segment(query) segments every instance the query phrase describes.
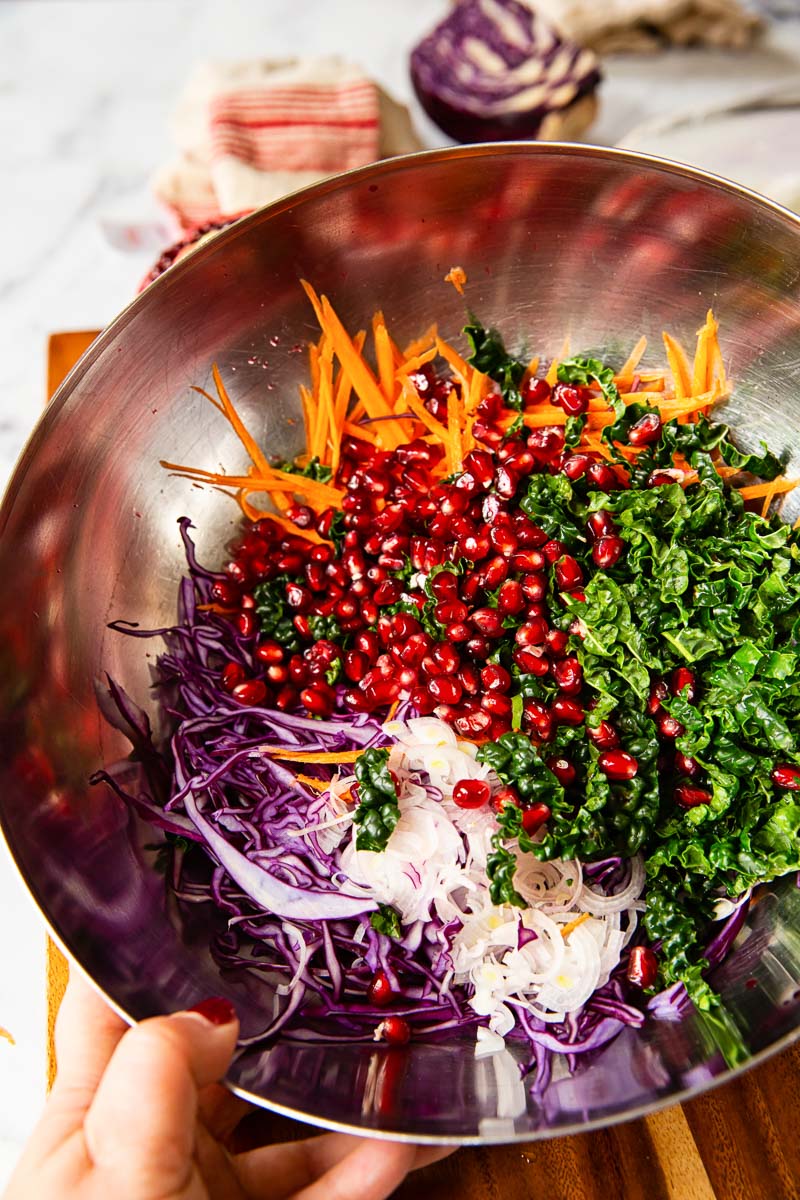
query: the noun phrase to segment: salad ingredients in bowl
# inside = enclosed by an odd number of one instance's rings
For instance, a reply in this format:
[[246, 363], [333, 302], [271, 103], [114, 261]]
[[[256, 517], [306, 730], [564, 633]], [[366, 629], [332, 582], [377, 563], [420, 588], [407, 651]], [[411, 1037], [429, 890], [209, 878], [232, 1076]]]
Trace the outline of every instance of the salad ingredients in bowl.
[[501, 1050], [507, 1037], [526, 1042], [532, 1087], [546, 1087], [556, 1054], [578, 1056], [649, 1020], [668, 1019], [694, 1003], [735, 1060], [741, 1039], [707, 977], [734, 944], [757, 886], [800, 867], [800, 693], [795, 679], [800, 639], [800, 540], [774, 510], [794, 484], [768, 449], [743, 452], [712, 412], [729, 391], [713, 313], [702, 323], [692, 359], [665, 333], [666, 366], [644, 367], [644, 338], [621, 365], [564, 350], [550, 363], [509, 354], [499, 334], [470, 319], [464, 355], [432, 330], [401, 351], [378, 312], [370, 332], [348, 333], [329, 301], [304, 284], [321, 329], [302, 396], [307, 452], [276, 463], [246, 430], [217, 370], [208, 399], [233, 426], [252, 463], [246, 473], [230, 475], [165, 462], [167, 469], [234, 494], [245, 518], [225, 569], [212, 572], [196, 560], [188, 518], [181, 521], [188, 562], [175, 626], [148, 632], [121, 620], [114, 627], [135, 637], [163, 636], [159, 690], [173, 727], [168, 745], [154, 745], [147, 716], [111, 679], [104, 711], [129, 737], [150, 781], [148, 793], [126, 790], [124, 763], [98, 774], [164, 835], [159, 862], [180, 902], [215, 904], [228, 918], [211, 947], [222, 968], [253, 973], [275, 993], [273, 1018], [248, 1043], [274, 1039], [400, 1043], [470, 1034], [478, 1056]]

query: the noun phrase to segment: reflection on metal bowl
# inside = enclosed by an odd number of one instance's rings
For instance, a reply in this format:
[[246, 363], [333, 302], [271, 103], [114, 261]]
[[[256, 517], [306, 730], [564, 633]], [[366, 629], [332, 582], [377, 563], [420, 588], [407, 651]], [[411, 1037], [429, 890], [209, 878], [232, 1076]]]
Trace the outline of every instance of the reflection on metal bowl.
[[[298, 450], [297, 389], [307, 364], [298, 349], [314, 328], [298, 277], [329, 293], [346, 324], [358, 329], [380, 306], [400, 339], [411, 339], [435, 318], [445, 336], [456, 336], [463, 321], [463, 304], [441, 278], [455, 262], [467, 269], [470, 307], [515, 340], [555, 354], [569, 332], [573, 348], [625, 352], [641, 331], [655, 338], [663, 326], [689, 338], [711, 302], [721, 319], [724, 353], [737, 387], [726, 414], [745, 446], [763, 439], [790, 457], [790, 475], [800, 462], [800, 221], [769, 203], [696, 171], [622, 152], [572, 146], [515, 144], [447, 150], [388, 161], [318, 185], [234, 224], [157, 280], [101, 336], [60, 390], [30, 441], [6, 494], [0, 526], [0, 742], [0, 819], [20, 872], [55, 934], [121, 1011], [136, 1019], [224, 992], [237, 1004], [245, 1036], [262, 1030], [273, 1010], [268, 986], [251, 979], [222, 978], [207, 950], [207, 912], [174, 912], [144, 845], [152, 838], [105, 789], [86, 785], [93, 770], [128, 753], [128, 746], [100, 717], [93, 685], [107, 670], [160, 722], [150, 690], [153, 646], [108, 632], [108, 621], [124, 617], [152, 627], [171, 623], [184, 561], [176, 519], [187, 513], [197, 526], [199, 556], [214, 565], [236, 526], [236, 509], [225, 497], [165, 475], [158, 459], [242, 466], [240, 445], [189, 386], [208, 382], [212, 360], [219, 362], [241, 413], [264, 444], [283, 456]], [[472, 1036], [391, 1050], [347, 1044], [307, 1045], [287, 1040], [243, 1052], [230, 1070], [230, 1083], [257, 1101], [322, 1125], [449, 1142], [524, 1139], [584, 1129], [648, 1111], [730, 1076], [719, 1049], [691, 1013], [678, 1021], [650, 1021], [639, 1034], [629, 1029], [571, 1075], [564, 1064], [538, 1099], [522, 1083], [512, 1054], [475, 1060]], [[788, 877], [755, 904], [735, 952], [714, 977], [756, 1060], [794, 1037], [800, 1024], [800, 892]]]

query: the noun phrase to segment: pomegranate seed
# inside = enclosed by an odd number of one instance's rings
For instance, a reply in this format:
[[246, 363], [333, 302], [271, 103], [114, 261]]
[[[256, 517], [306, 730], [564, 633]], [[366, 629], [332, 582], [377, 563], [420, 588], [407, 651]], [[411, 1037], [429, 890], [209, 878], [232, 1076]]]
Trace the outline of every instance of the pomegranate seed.
[[545, 575], [540, 572], [523, 575], [520, 585], [522, 591], [527, 600], [535, 603], [543, 601], [547, 594], [547, 580]]
[[354, 640], [354, 648], [366, 654], [370, 661], [374, 661], [377, 657], [380, 651], [379, 641], [375, 633], [370, 631], [362, 631], [357, 634]]
[[541, 572], [546, 565], [547, 559], [540, 549], [533, 548], [521, 550], [512, 555], [510, 565], [512, 570], [522, 572]]
[[670, 679], [670, 690], [674, 696], [682, 695], [688, 703], [692, 703], [696, 695], [696, 677], [693, 671], [686, 667], [678, 667], [673, 672]]
[[385, 1040], [389, 1045], [404, 1045], [409, 1042], [411, 1033], [409, 1024], [402, 1018], [395, 1016], [389, 1016], [380, 1023], [375, 1032], [375, 1041]]
[[434, 710], [436, 706], [436, 702], [426, 687], [416, 687], [410, 692], [409, 701], [415, 710], [422, 715], [430, 715]]
[[608, 492], [621, 486], [619, 477], [612, 467], [604, 463], [594, 462], [587, 468], [586, 476], [587, 480], [595, 487], [604, 492]]
[[300, 700], [306, 708], [312, 715], [327, 716], [331, 714], [335, 705], [336, 695], [334, 689], [324, 681], [318, 680], [302, 690], [300, 694]]
[[553, 737], [555, 724], [553, 716], [542, 703], [534, 700], [528, 700], [524, 702], [523, 711], [524, 722], [541, 741], [548, 741]]
[[475, 450], [466, 455], [463, 462], [463, 470], [472, 475], [484, 490], [491, 486], [494, 474], [494, 462], [491, 454], [482, 450]]
[[675, 769], [679, 774], [688, 776], [692, 778], [696, 776], [700, 773], [700, 764], [692, 757], [685, 755], [679, 751], [675, 752]]
[[299, 684], [307, 682], [308, 677], [308, 666], [300, 655], [295, 654], [290, 658], [288, 666], [290, 677], [293, 683]]
[[590, 514], [587, 520], [587, 529], [591, 537], [599, 538], [608, 537], [616, 534], [616, 526], [609, 512], [603, 508]]
[[275, 566], [278, 572], [292, 575], [297, 574], [304, 568], [304, 560], [302, 555], [298, 553], [287, 553], [279, 556], [275, 562]]
[[458, 674], [458, 679], [462, 686], [465, 692], [472, 696], [477, 695], [480, 689], [480, 671], [475, 667], [469, 664], [461, 668]]
[[504, 632], [502, 621], [502, 615], [497, 608], [484, 607], [476, 609], [470, 614], [470, 620], [480, 633], [489, 638], [501, 637]]
[[611, 723], [605, 720], [601, 720], [600, 724], [595, 727], [587, 727], [587, 735], [596, 747], [601, 750], [610, 750], [619, 746], [620, 739], [618, 733]]
[[[362, 609], [356, 598], [350, 595], [345, 595], [334, 604], [334, 611], [336, 616], [344, 620], [349, 620], [356, 616]], [[391, 603], [394, 601], [383, 601], [383, 603]]]
[[224, 607], [233, 607], [238, 603], [240, 594], [240, 588], [232, 580], [226, 579], [215, 580], [210, 589], [210, 596], [213, 601]]
[[522, 825], [525, 832], [531, 835], [540, 829], [552, 815], [551, 810], [547, 804], [539, 802], [524, 811], [522, 815]]
[[396, 638], [406, 640], [422, 631], [419, 621], [409, 613], [405, 612], [400, 612], [392, 615], [391, 620], [392, 633]]
[[662, 422], [658, 413], [653, 412], [646, 414], [630, 427], [628, 434], [629, 443], [634, 446], [646, 445], [657, 441], [661, 434]]
[[378, 608], [372, 599], [362, 601], [361, 606], [361, 619], [367, 625], [373, 625], [377, 622], [378, 616]]
[[544, 379], [540, 379], [531, 377], [526, 380], [521, 392], [522, 398], [525, 405], [531, 405], [541, 403], [548, 399], [551, 394], [551, 389], [549, 383]]
[[557, 383], [552, 392], [551, 403], [561, 407], [567, 415], [576, 416], [580, 415], [588, 409], [589, 401], [588, 393], [582, 388], [562, 383]]
[[546, 640], [548, 652], [554, 657], [559, 657], [564, 654], [568, 643], [568, 634], [560, 630], [554, 629], [549, 629], [547, 635]]
[[546, 760], [546, 764], [549, 769], [563, 787], [570, 787], [575, 781], [577, 773], [575, 768], [567, 759], [553, 756]]
[[712, 799], [712, 794], [708, 791], [688, 783], [678, 784], [674, 792], [674, 797], [677, 803], [682, 807], [687, 809], [710, 803]]
[[266, 674], [271, 684], [278, 686], [282, 685], [288, 682], [289, 678], [288, 668], [281, 664], [272, 664], [267, 667]]
[[233, 662], [227, 662], [220, 673], [220, 679], [222, 686], [226, 691], [231, 692], [240, 684], [245, 680], [246, 676], [245, 668], [241, 664]]
[[544, 644], [548, 631], [547, 622], [541, 616], [532, 618], [521, 625], [516, 631], [515, 640], [518, 645], [524, 647]]
[[654, 715], [660, 711], [662, 706], [662, 701], [668, 696], [669, 690], [664, 680], [657, 680], [652, 684], [647, 704], [647, 711], [649, 715]]
[[583, 581], [583, 572], [577, 561], [571, 555], [563, 555], [555, 564], [554, 568], [556, 584], [560, 591], [569, 591], [578, 587]]
[[515, 472], [520, 476], [525, 476], [531, 473], [535, 465], [536, 460], [532, 452], [518, 443], [508, 442], [507, 446], [509, 451], [504, 461], [507, 468]]
[[444, 570], [437, 573], [430, 581], [430, 588], [434, 597], [438, 600], [445, 600], [453, 598], [457, 594], [458, 582], [458, 578], [452, 571]]
[[771, 773], [770, 778], [775, 785], [782, 788], [792, 790], [796, 790], [800, 789], [800, 768], [791, 764], [779, 764], [774, 767]]
[[388, 1006], [394, 998], [394, 994], [387, 976], [383, 970], [377, 970], [373, 977], [367, 991], [367, 998], [369, 1003], [378, 1008], [384, 1008]]
[[502, 665], [492, 664], [483, 668], [480, 673], [480, 679], [484, 689], [488, 692], [493, 692], [506, 693], [511, 685], [511, 675]]
[[481, 708], [487, 712], [491, 713], [493, 717], [506, 721], [510, 721], [513, 711], [511, 697], [497, 692], [486, 692], [481, 699]]
[[546, 560], [551, 564], [555, 563], [557, 559], [566, 554], [567, 549], [563, 542], [556, 539], [550, 539], [543, 545], [542, 550]]
[[[387, 579], [378, 585], [373, 595], [374, 602], [379, 606], [387, 606], [395, 604], [399, 600], [402, 593], [402, 586], [397, 580], [391, 579]], [[356, 604], [356, 612], [359, 607]]]
[[361, 651], [352, 650], [345, 653], [343, 667], [345, 676], [352, 682], [357, 683], [363, 679], [369, 669], [370, 661], [367, 655]]
[[290, 584], [286, 585], [286, 599], [287, 605], [291, 608], [301, 612], [306, 611], [311, 607], [312, 601], [312, 595], [309, 589], [299, 584]]
[[441, 624], [458, 623], [464, 622], [468, 615], [468, 608], [463, 602], [456, 598], [441, 601], [434, 607], [434, 616]]
[[528, 449], [533, 453], [537, 463], [543, 466], [548, 464], [551, 460], [563, 450], [564, 442], [563, 428], [556, 426], [545, 426], [532, 430], [526, 442]]
[[526, 548], [542, 548], [548, 540], [547, 535], [543, 529], [535, 524], [520, 510], [516, 510], [512, 516], [512, 525], [513, 531], [521, 547]]
[[[464, 713], [456, 717], [453, 723], [458, 733], [465, 737], [478, 737], [486, 734], [492, 725], [492, 716], [487, 712], [480, 709]], [[437, 709], [437, 714], [441, 711]]]
[[591, 460], [589, 455], [580, 453], [571, 455], [565, 459], [561, 467], [561, 471], [570, 481], [575, 481], [585, 474]]
[[543, 677], [549, 673], [550, 669], [549, 661], [541, 652], [531, 648], [521, 646], [514, 650], [512, 657], [515, 664], [524, 672], [539, 677]]
[[245, 637], [253, 636], [257, 632], [258, 624], [255, 614], [252, 610], [247, 610], [239, 613], [236, 618], [236, 625], [239, 632]]
[[435, 661], [441, 668], [441, 672], [445, 674], [454, 674], [460, 667], [460, 657], [457, 651], [453, 647], [443, 643], [438, 643], [433, 647], [432, 654]]
[[598, 568], [605, 569], [612, 567], [618, 562], [625, 548], [625, 542], [619, 536], [602, 536], [595, 543], [592, 549], [592, 557], [595, 564]]
[[623, 750], [613, 749], [601, 753], [598, 760], [599, 767], [608, 778], [615, 780], [628, 780], [634, 778], [638, 771], [638, 762], [636, 758]]
[[635, 986], [644, 989], [654, 986], [658, 973], [658, 963], [655, 953], [649, 947], [641, 946], [634, 946], [630, 952], [626, 974], [628, 981]]
[[499, 789], [495, 794], [492, 801], [492, 806], [496, 812], [500, 813], [507, 803], [508, 804], [519, 806], [520, 802], [519, 792], [513, 787], [508, 785]]
[[232, 692], [233, 698], [242, 705], [251, 706], [257, 706], [264, 702], [267, 696], [267, 685], [261, 680], [255, 679], [242, 682], [233, 687]]
[[491, 644], [484, 636], [473, 636], [466, 644], [465, 648], [468, 654], [473, 658], [479, 661], [485, 660], [489, 655], [491, 651]]
[[577, 725], [583, 722], [585, 714], [583, 706], [573, 699], [559, 697], [553, 702], [552, 709], [552, 714], [556, 722], [563, 724]]
[[500, 613], [514, 615], [522, 611], [525, 606], [525, 597], [521, 584], [514, 580], [507, 580], [500, 586], [497, 596], [497, 608]]
[[494, 591], [506, 580], [509, 570], [509, 565], [503, 557], [498, 555], [489, 561], [482, 569], [481, 574], [483, 587], [490, 591]]
[[675, 477], [666, 471], [655, 471], [648, 477], [647, 484], [648, 488], [652, 488], [673, 485], [676, 481]]
[[459, 550], [464, 557], [472, 561], [478, 561], [486, 557], [490, 551], [491, 545], [488, 535], [484, 533], [474, 533], [459, 538], [458, 541]]
[[455, 622], [446, 626], [445, 635], [447, 641], [453, 643], [460, 643], [468, 641], [471, 637], [473, 632], [472, 628], [464, 622]]
[[505, 556], [512, 556], [517, 549], [518, 541], [510, 529], [496, 525], [492, 525], [489, 531], [490, 540], [494, 548]]
[[657, 723], [659, 732], [662, 736], [673, 740], [685, 732], [684, 727], [677, 719], [662, 711], [658, 714]]
[[390, 703], [398, 698], [401, 688], [399, 681], [396, 677], [387, 677], [377, 678], [368, 683], [366, 676], [361, 686], [368, 700], [374, 705]]
[[497, 468], [494, 475], [494, 483], [496, 494], [505, 499], [511, 499], [515, 494], [519, 485], [520, 475], [514, 470], [504, 465]]
[[477, 779], [459, 780], [453, 787], [453, 800], [456, 805], [462, 808], [469, 809], [479, 808], [486, 804], [491, 796], [491, 789], [488, 781]]
[[453, 705], [458, 703], [462, 695], [462, 687], [458, 680], [449, 675], [433, 676], [429, 681], [427, 686], [430, 693], [439, 703]]
[[554, 679], [560, 690], [568, 695], [574, 695], [581, 691], [582, 685], [582, 666], [575, 655], [570, 655], [554, 663], [551, 668]]

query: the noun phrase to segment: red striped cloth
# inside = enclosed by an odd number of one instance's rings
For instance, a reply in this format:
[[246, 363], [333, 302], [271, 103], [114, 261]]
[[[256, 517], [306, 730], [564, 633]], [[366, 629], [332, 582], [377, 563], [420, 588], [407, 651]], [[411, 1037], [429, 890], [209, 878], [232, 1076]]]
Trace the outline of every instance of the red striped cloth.
[[331, 59], [274, 63], [206, 64], [196, 69], [175, 112], [173, 129], [182, 157], [158, 173], [154, 181], [156, 194], [175, 216], [182, 229], [259, 206], [319, 178], [374, 161], [381, 153], [381, 93], [356, 67]]

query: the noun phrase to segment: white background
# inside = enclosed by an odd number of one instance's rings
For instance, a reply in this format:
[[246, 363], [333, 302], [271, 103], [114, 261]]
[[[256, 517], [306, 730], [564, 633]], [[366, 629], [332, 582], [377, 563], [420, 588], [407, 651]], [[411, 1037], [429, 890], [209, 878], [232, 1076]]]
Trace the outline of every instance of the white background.
[[[148, 178], [155, 166], [170, 156], [167, 118], [183, 79], [196, 60], [208, 57], [276, 57], [337, 53], [355, 60], [413, 110], [420, 133], [431, 146], [443, 139], [413, 105], [407, 66], [409, 49], [449, 8], [445, 0], [69, 0], [0, 0], [0, 480], [4, 485], [45, 397], [45, 337], [52, 330], [101, 327], [127, 302], [159, 248], [152, 243], [135, 253], [114, 247], [122, 228], [133, 222], [155, 229], [162, 219], [148, 192]], [[725, 101], [742, 92], [768, 86], [781, 76], [800, 79], [800, 29], [791, 23], [773, 31], [766, 46], [750, 57], [688, 52], [608, 61], [602, 92], [602, 113], [591, 134], [593, 141], [613, 143], [646, 118]], [[0, 1023], [15, 1034], [16, 1047], [0, 1039], [0, 1186], [39, 1109], [44, 1091], [44, 929], [6, 855], [0, 850]]]

